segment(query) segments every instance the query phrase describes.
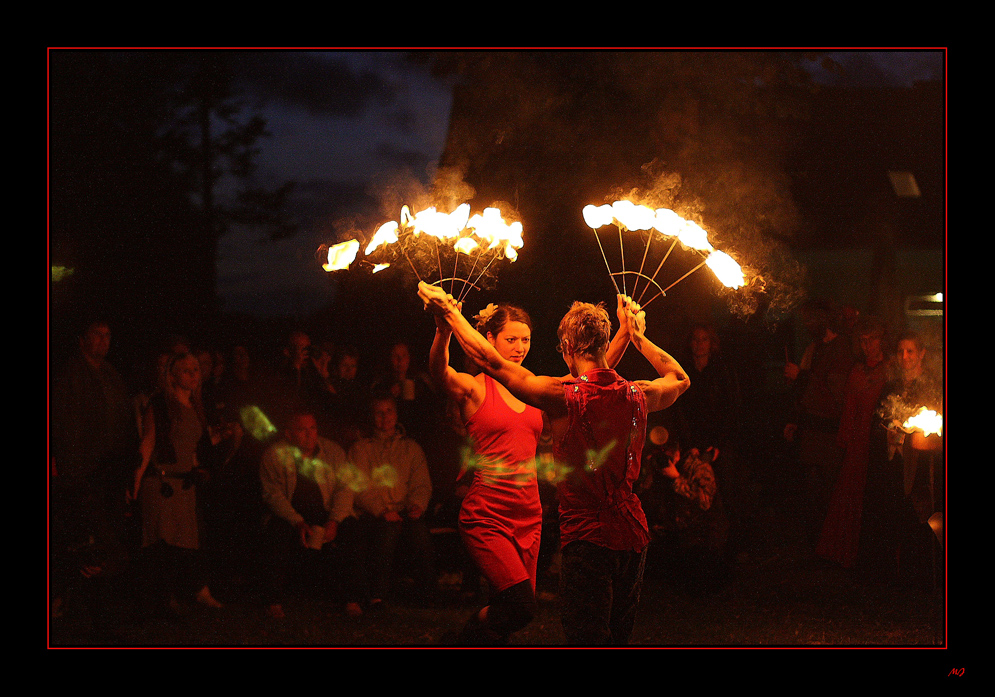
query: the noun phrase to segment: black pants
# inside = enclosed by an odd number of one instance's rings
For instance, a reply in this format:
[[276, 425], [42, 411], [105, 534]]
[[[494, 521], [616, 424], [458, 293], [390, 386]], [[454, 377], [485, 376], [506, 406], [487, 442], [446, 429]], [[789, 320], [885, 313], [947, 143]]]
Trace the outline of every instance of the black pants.
[[626, 645], [631, 635], [641, 591], [647, 551], [637, 552], [612, 550], [584, 541], [575, 541], [567, 544], [562, 550], [561, 573], [561, 621], [567, 643], [573, 645]]
[[261, 561], [263, 576], [262, 596], [265, 604], [282, 603], [285, 599], [288, 585], [297, 580], [301, 587], [321, 589], [322, 596], [337, 588], [341, 573], [339, 567], [341, 562], [336, 545], [329, 543], [323, 545], [321, 551], [302, 546], [298, 530], [282, 519], [273, 518], [264, 528], [262, 550], [264, 557]]
[[394, 561], [402, 538], [405, 544], [401, 549], [406, 553], [417, 590], [422, 593], [430, 593], [434, 587], [434, 569], [431, 536], [423, 518], [413, 519], [406, 518], [398, 522], [390, 522], [381, 518], [365, 515], [358, 518], [348, 518], [339, 525], [338, 544], [346, 558], [349, 578], [346, 583], [347, 601], [364, 602], [374, 599], [385, 600], [390, 594], [391, 584], [394, 574]]

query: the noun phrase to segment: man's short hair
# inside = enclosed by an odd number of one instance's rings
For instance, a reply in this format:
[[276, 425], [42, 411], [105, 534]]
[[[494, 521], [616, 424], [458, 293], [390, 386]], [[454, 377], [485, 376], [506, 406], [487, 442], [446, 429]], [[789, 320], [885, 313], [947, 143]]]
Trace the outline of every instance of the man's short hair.
[[557, 333], [561, 349], [564, 342], [568, 343], [572, 352], [593, 357], [605, 352], [609, 344], [611, 332], [611, 321], [603, 303], [596, 305], [590, 303], [574, 302], [571, 308], [560, 321]]

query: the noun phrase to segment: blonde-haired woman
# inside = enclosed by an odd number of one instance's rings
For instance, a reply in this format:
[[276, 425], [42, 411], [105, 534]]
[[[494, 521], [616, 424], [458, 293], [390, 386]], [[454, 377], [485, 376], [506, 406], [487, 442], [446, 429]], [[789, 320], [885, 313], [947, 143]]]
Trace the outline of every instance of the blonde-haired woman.
[[191, 594], [198, 603], [211, 607], [222, 607], [209, 591], [201, 549], [201, 531], [198, 518], [197, 485], [206, 474], [201, 458], [230, 434], [213, 434], [207, 425], [200, 399], [201, 374], [199, 360], [189, 352], [170, 356], [166, 367], [164, 388], [151, 399], [143, 417], [143, 433], [140, 447], [141, 463], [135, 474], [133, 494], [139, 501], [142, 515], [142, 546], [150, 566], [147, 579], [159, 585], [160, 599], [175, 602], [182, 595]]

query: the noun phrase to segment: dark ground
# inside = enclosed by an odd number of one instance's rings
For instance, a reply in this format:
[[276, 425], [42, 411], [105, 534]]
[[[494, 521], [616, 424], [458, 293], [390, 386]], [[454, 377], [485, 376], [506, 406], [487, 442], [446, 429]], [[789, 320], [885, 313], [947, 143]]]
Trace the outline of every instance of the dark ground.
[[[642, 602], [630, 646], [657, 647], [945, 647], [946, 607], [942, 586], [891, 586], [862, 583], [832, 566], [811, 557], [802, 540], [764, 540], [742, 548], [733, 565], [729, 581], [719, 588], [696, 592], [657, 568], [648, 570]], [[440, 574], [439, 596], [429, 609], [404, 600], [403, 595], [380, 611], [356, 619], [345, 616], [341, 602], [331, 593], [297, 588], [285, 604], [285, 619], [272, 620], [252, 589], [235, 579], [212, 588], [225, 607], [211, 610], [194, 604], [184, 605], [178, 619], [132, 622], [125, 601], [116, 603], [113, 614], [121, 623], [112, 635], [96, 637], [79, 601], [67, 596], [60, 617], [50, 621], [49, 647], [441, 647], [451, 643], [450, 635], [477, 606], [478, 600], [461, 591], [452, 574]], [[555, 571], [540, 580], [540, 613], [530, 626], [514, 635], [510, 644], [516, 647], [555, 647], [564, 644], [558, 616]]]

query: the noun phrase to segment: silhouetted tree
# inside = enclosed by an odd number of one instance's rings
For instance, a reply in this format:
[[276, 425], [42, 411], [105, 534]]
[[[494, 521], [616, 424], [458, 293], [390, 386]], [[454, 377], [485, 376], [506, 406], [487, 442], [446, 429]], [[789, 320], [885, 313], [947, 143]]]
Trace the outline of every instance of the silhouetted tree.
[[159, 328], [173, 323], [185, 328], [206, 322], [216, 314], [216, 272], [218, 240], [235, 225], [267, 225], [275, 238], [292, 232], [281, 209], [292, 183], [268, 191], [255, 186], [252, 177], [260, 140], [267, 135], [264, 120], [240, 101], [235, 86], [237, 53], [225, 52], [159, 51], [59, 51], [50, 52], [50, 246], [52, 263], [73, 269], [67, 279], [53, 284], [53, 315], [76, 306], [99, 307], [135, 326], [153, 320]]

